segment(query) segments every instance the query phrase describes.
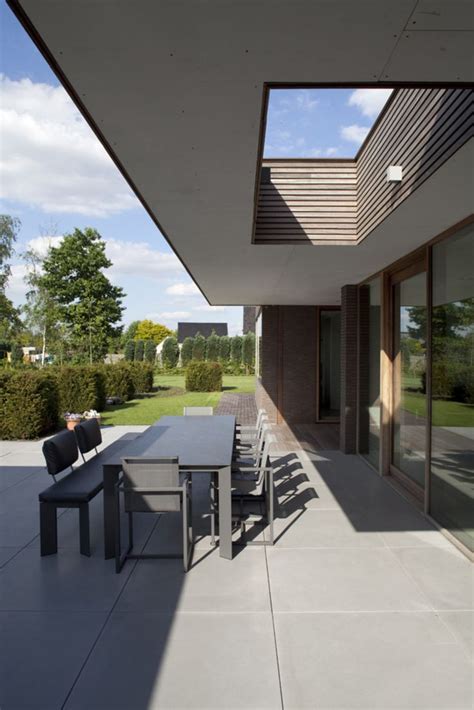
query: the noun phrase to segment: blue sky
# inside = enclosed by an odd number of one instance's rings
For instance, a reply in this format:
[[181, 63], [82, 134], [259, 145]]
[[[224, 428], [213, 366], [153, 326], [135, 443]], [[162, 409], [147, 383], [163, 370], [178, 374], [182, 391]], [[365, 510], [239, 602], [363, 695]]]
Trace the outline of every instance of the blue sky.
[[[232, 334], [240, 332], [242, 327], [242, 309], [227, 307], [210, 308], [151, 220], [82, 118], [29, 38], [5, 4], [0, 3], [0, 84], [1, 152], [0, 211], [20, 218], [22, 225], [8, 289], [8, 296], [19, 306], [24, 300], [24, 283], [25, 267], [19, 256], [26, 247], [33, 247], [43, 254], [74, 228], [95, 227], [106, 241], [106, 251], [114, 264], [107, 274], [126, 291], [124, 322], [150, 317], [175, 329], [178, 320], [207, 321], [227, 321]], [[269, 109], [265, 154], [269, 157], [342, 157], [354, 155], [364, 136], [387, 97], [387, 91], [316, 90], [272, 91]]]

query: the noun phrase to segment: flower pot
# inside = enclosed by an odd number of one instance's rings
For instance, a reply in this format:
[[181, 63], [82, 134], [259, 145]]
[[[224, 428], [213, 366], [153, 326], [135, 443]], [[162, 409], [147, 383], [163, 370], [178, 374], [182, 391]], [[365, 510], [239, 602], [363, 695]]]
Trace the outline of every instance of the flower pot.
[[76, 426], [78, 424], [81, 422], [81, 419], [70, 419], [66, 421], [66, 423], [67, 429], [72, 431]]

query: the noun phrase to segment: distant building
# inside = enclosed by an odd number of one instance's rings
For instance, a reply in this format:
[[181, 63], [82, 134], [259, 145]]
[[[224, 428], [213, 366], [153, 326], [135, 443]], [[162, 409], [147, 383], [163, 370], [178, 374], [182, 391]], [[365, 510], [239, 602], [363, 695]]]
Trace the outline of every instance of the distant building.
[[243, 311], [243, 333], [244, 335], [249, 332], [255, 333], [256, 315], [256, 306], [244, 306]]
[[186, 337], [194, 337], [199, 333], [206, 338], [210, 336], [213, 331], [219, 336], [228, 336], [228, 328], [227, 323], [206, 323], [178, 322], [177, 335], [178, 343], [181, 345]]

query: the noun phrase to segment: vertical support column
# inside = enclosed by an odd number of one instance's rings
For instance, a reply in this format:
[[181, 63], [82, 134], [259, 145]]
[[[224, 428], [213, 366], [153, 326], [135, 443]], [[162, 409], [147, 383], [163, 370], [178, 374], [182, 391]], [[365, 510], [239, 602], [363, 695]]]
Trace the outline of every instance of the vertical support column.
[[370, 290], [368, 285], [363, 285], [359, 287], [358, 299], [358, 376], [359, 380], [358, 385], [358, 444], [357, 449], [360, 454], [369, 454], [369, 449], [370, 418], [369, 413], [369, 381], [370, 373], [369, 369], [370, 347], [370, 334], [369, 330], [370, 320]]
[[341, 401], [340, 424], [340, 449], [347, 454], [357, 453], [357, 395], [358, 373], [358, 287], [354, 285], [345, 285], [341, 291]]

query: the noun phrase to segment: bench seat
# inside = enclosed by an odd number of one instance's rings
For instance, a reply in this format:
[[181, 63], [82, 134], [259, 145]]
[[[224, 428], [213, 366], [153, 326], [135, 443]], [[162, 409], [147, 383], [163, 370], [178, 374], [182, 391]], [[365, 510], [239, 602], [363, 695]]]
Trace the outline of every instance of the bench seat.
[[80, 522], [81, 552], [86, 555], [90, 555], [89, 542], [89, 535], [88, 504], [103, 488], [103, 463], [111, 456], [119, 451], [132, 439], [136, 438], [136, 434], [125, 434], [96, 455], [50, 486], [39, 494], [41, 535], [41, 555], [54, 554], [57, 550], [57, 525], [56, 508], [79, 508]]

